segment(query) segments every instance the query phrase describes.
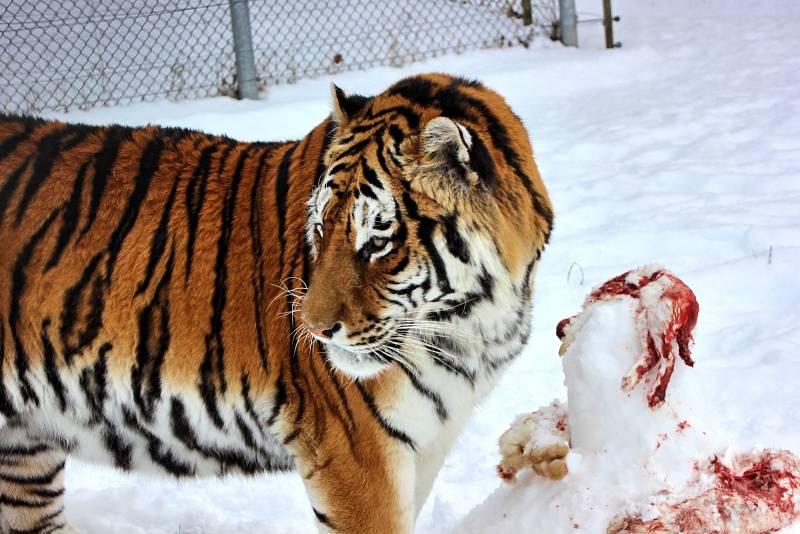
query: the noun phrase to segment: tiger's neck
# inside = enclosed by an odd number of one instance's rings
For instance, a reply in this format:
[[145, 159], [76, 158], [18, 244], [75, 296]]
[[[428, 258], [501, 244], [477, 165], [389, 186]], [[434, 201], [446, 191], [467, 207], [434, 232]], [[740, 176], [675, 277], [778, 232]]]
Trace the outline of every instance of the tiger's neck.
[[[413, 445], [416, 470], [414, 478], [414, 490], [416, 513], [420, 510], [428, 495], [433, 481], [447, 454], [468, 421], [475, 407], [491, 390], [505, 369], [524, 348], [530, 333], [530, 317], [534, 264], [532, 263], [519, 283], [495, 284], [494, 297], [473, 306], [467, 316], [454, 316], [449, 319], [450, 326], [465, 335], [428, 339], [423, 343], [409, 343], [406, 348], [408, 360], [415, 363], [414, 369], [398, 366], [374, 381], [384, 394], [378, 394], [378, 406], [390, 427], [404, 434]], [[386, 384], [391, 384], [391, 391], [386, 391]]]

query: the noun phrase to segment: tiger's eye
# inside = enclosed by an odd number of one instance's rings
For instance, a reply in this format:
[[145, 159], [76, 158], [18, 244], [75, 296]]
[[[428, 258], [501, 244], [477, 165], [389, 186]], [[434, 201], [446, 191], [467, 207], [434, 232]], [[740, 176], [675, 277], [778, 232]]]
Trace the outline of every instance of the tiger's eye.
[[378, 251], [382, 249], [386, 246], [390, 239], [383, 237], [372, 237], [370, 240], [370, 246], [373, 251]]

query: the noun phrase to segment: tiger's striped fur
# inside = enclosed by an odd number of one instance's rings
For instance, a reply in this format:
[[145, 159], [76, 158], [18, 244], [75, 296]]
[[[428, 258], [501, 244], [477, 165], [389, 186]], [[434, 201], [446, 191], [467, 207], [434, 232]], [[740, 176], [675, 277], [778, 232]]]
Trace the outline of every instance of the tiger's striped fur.
[[334, 113], [300, 141], [250, 144], [182, 129], [98, 127], [0, 115], [0, 514], [10, 532], [68, 532], [62, 506], [64, 461], [67, 454], [111, 464], [123, 470], [149, 470], [184, 477], [298, 469], [305, 482], [321, 530], [341, 532], [410, 532], [444, 457], [478, 401], [490, 390], [500, 372], [521, 350], [530, 332], [530, 303], [536, 264], [551, 231], [552, 211], [523, 126], [499, 95], [477, 83], [436, 73], [404, 79], [376, 97], [347, 96], [334, 86]]

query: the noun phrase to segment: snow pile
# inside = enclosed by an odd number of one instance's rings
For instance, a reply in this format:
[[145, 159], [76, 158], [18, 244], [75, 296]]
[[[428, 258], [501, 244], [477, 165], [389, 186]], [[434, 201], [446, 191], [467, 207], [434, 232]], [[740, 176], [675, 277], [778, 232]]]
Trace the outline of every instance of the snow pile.
[[696, 394], [703, 387], [686, 372], [673, 373], [678, 356], [691, 367], [691, 335], [700, 309], [692, 291], [676, 277], [659, 266], [649, 266], [616, 276], [590, 293], [580, 314], [560, 322], [556, 331], [562, 340], [563, 364], [568, 394], [568, 410], [558, 401], [533, 413], [518, 417], [499, 442], [503, 458], [497, 473], [512, 484], [522, 467], [531, 466], [534, 472], [554, 480], [546, 480], [529, 473], [520, 475], [518, 483], [497, 490], [463, 522], [464, 531], [524, 531], [525, 525], [535, 524], [544, 533], [583, 532], [618, 534], [663, 532], [741, 534], [772, 532], [789, 525], [800, 517], [800, 462], [787, 451], [765, 451], [733, 456], [723, 443], [703, 431], [703, 417], [712, 417], [714, 407]]

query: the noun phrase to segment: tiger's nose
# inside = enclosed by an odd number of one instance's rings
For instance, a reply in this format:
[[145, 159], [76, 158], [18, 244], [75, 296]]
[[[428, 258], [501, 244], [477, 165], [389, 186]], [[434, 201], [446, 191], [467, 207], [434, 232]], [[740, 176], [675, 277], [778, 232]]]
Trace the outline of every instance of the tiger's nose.
[[331, 339], [334, 334], [341, 329], [341, 323], [337, 322], [332, 325], [319, 324], [311, 326], [307, 321], [306, 325], [311, 332], [315, 335], [324, 339]]

